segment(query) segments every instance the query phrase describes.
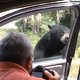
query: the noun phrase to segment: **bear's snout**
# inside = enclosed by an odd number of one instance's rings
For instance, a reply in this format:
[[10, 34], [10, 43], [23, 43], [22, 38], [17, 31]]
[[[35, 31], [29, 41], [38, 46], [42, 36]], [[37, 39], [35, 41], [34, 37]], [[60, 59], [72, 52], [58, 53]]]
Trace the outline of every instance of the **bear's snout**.
[[69, 33], [65, 33], [61, 38], [60, 41], [65, 44], [68, 42], [69, 38]]

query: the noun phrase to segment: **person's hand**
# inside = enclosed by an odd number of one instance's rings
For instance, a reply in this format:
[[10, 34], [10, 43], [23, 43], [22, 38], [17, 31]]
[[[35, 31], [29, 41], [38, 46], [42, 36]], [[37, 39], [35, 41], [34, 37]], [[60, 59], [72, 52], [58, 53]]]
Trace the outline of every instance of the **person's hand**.
[[44, 73], [44, 74], [48, 79], [49, 80], [60, 80], [60, 75], [55, 71], [53, 71], [54, 75], [52, 75], [49, 71], [45, 70]]

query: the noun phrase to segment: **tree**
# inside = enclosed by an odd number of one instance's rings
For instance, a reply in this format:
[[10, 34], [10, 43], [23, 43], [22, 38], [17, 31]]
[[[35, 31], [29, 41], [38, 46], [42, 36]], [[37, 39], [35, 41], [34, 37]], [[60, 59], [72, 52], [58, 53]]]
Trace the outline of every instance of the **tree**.
[[71, 23], [71, 13], [70, 12], [66, 10], [62, 16], [60, 20], [60, 24], [63, 25], [64, 25], [68, 27], [72, 26], [70, 25]]
[[21, 32], [25, 32], [30, 29], [32, 30], [34, 34], [39, 34], [40, 30], [41, 20], [41, 15], [42, 17], [41, 13], [39, 13], [34, 15], [28, 16], [17, 21], [15, 24], [18, 28], [19, 31]]
[[19, 32], [25, 32], [25, 29], [26, 25], [24, 19], [20, 19], [20, 20], [15, 23], [15, 24], [17, 27], [18, 28]]

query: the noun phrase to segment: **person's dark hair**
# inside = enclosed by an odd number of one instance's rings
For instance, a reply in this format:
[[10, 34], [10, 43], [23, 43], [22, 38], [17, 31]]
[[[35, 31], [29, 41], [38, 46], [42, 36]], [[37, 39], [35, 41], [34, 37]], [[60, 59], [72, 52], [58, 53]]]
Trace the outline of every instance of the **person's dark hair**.
[[8, 33], [5, 37], [2, 37], [4, 38], [0, 40], [0, 61], [3, 61], [14, 62], [21, 65], [26, 61], [26, 59], [32, 55], [32, 50], [31, 52], [32, 49], [30, 48], [32, 48], [30, 40], [25, 34], [21, 33], [13, 32]]

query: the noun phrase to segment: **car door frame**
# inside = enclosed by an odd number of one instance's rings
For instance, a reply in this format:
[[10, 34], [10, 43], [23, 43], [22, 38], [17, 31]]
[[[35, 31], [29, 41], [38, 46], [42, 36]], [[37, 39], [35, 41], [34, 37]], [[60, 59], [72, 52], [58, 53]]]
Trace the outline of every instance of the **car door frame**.
[[80, 17], [80, 9], [79, 11], [80, 7], [76, 6], [79, 12], [79, 14], [76, 20], [76, 22], [71, 32], [72, 32], [71, 35], [70, 40], [68, 46], [67, 53], [66, 51], [67, 55], [66, 57], [67, 61], [65, 71], [65, 73], [63, 73], [67, 76], [65, 76], [65, 80], [67, 80], [67, 79], [69, 72], [72, 60], [74, 56], [76, 45], [79, 31], [80, 27], [80, 19], [79, 21]]

